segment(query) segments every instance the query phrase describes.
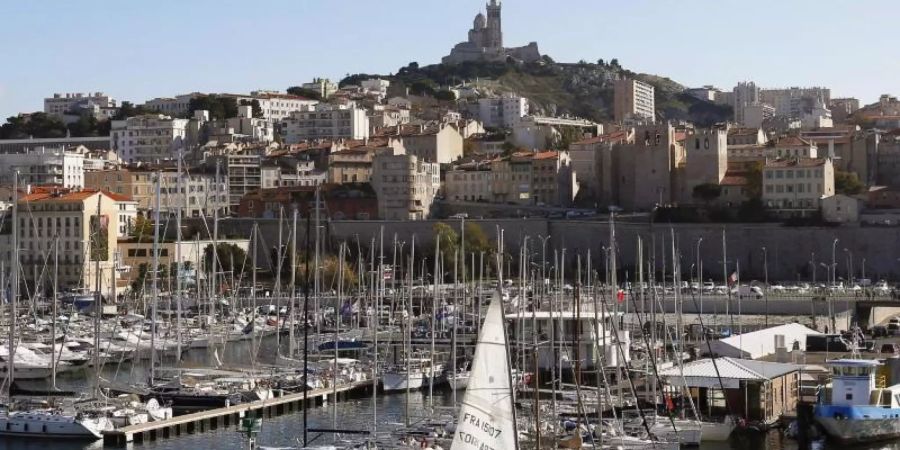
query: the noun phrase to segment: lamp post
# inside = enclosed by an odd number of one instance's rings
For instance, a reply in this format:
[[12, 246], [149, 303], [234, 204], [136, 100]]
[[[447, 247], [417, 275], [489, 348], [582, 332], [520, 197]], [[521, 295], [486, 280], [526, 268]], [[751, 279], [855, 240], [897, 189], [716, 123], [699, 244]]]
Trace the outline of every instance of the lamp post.
[[763, 246], [762, 249], [764, 256], [764, 263], [765, 285], [764, 289], [765, 312], [765, 324], [768, 328], [768, 290], [769, 286], [767, 264], [767, 250], [765, 246]]
[[833, 241], [832, 250], [831, 276], [831, 283], [836, 285], [836, 246], [839, 241], [836, 237]]
[[702, 318], [703, 310], [703, 286], [702, 265], [702, 261], [700, 255], [700, 247], [703, 240], [703, 236], [697, 239], [696, 250], [697, 277], [699, 293], [698, 295], [699, 299], [699, 314]]

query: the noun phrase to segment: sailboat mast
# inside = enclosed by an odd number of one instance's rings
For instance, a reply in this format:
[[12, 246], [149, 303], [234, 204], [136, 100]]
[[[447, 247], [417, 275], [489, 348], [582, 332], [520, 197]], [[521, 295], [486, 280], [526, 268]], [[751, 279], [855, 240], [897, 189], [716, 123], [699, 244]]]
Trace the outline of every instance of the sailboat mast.
[[182, 253], [182, 233], [181, 220], [187, 204], [187, 190], [184, 186], [182, 169], [183, 147], [179, 147], [177, 158], [176, 190], [181, 197], [175, 197], [181, 201], [176, 204], [176, 242], [175, 247], [176, 259], [175, 266], [176, 288], [175, 298], [176, 300], [176, 362], [180, 361], [182, 353], [182, 331], [181, 327], [182, 315], [182, 298], [183, 294], [182, 287], [183, 260]]
[[[438, 304], [438, 293], [439, 266], [438, 262], [440, 259], [440, 240], [436, 235], [435, 242], [433, 279], [432, 308], [430, 321], [431, 325], [431, 335], [430, 350], [432, 357], [435, 353], [436, 315]], [[432, 413], [434, 409], [434, 397], [433, 382], [429, 387], [429, 399]], [[455, 385], [459, 380], [454, 379], [452, 382]]]
[[297, 228], [298, 210], [294, 207], [292, 218], [291, 254], [290, 277], [290, 309], [289, 340], [288, 357], [293, 358], [295, 354], [295, 338], [296, 316], [295, 312], [296, 298], [297, 241]]
[[278, 233], [278, 245], [276, 254], [277, 258], [276, 269], [277, 270], [274, 291], [276, 302], [275, 334], [276, 340], [276, 355], [281, 354], [281, 333], [282, 329], [281, 314], [282, 295], [281, 288], [281, 276], [283, 265], [283, 215], [284, 209], [283, 206], [279, 208]]
[[7, 369], [9, 392], [12, 392], [12, 385], [14, 381], [14, 359], [17, 333], [16, 329], [17, 313], [18, 281], [18, 221], [17, 217], [18, 207], [18, 171], [16, 170], [13, 175], [13, 200], [11, 222], [12, 220], [11, 235], [11, 254], [9, 284], [9, 296], [8, 300], [10, 307], [10, 327], [9, 331]]
[[303, 332], [304, 343], [303, 350], [303, 368], [304, 372], [303, 379], [304, 384], [303, 395], [303, 445], [305, 448], [308, 444], [308, 394], [309, 390], [308, 386], [309, 376], [308, 366], [309, 324], [309, 300], [311, 283], [310, 276], [310, 258], [311, 230], [310, 215], [307, 213], [306, 224], [306, 236], [304, 289]]
[[55, 347], [56, 343], [58, 310], [58, 280], [59, 248], [59, 238], [58, 235], [54, 241], [54, 270], [52, 292], [53, 292], [52, 303], [51, 340], [51, 389], [56, 391], [57, 387], [56, 381], [57, 369], [57, 359]]
[[97, 211], [96, 220], [96, 229], [93, 234], [94, 241], [90, 247], [91, 253], [94, 253], [95, 263], [95, 286], [96, 290], [95, 294], [93, 326], [94, 336], [94, 360], [95, 382], [94, 394], [95, 398], [99, 397], [100, 385], [100, 347], [99, 343], [100, 325], [100, 318], [102, 314], [103, 308], [101, 289], [101, 256], [100, 251], [104, 249], [100, 241], [102, 237], [101, 230], [102, 226], [101, 205], [103, 195], [102, 191], [98, 191]]
[[154, 379], [156, 360], [156, 348], [155, 341], [157, 332], [156, 327], [157, 307], [159, 295], [158, 287], [159, 255], [160, 209], [161, 177], [161, 172], [157, 172], [156, 183], [154, 218], [154, 233], [152, 249], [152, 277], [151, 281], [152, 289], [151, 320], [151, 343], [150, 354], [151, 359], [150, 366], [149, 383], [152, 387]]

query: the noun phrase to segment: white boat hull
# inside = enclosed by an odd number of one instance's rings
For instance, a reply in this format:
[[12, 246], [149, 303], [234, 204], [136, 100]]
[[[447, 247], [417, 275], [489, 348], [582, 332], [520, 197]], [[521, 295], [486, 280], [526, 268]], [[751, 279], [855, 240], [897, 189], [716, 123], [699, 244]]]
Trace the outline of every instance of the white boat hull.
[[412, 373], [408, 375], [405, 373], [399, 373], [389, 372], [384, 374], [383, 379], [383, 387], [384, 391], [405, 391], [407, 387], [411, 390], [417, 390], [422, 388], [425, 384], [425, 379], [426, 377], [424, 373]]
[[823, 427], [829, 436], [841, 442], [849, 443], [878, 441], [900, 437], [900, 419], [896, 418], [881, 418], [879, 419], [851, 420], [820, 417], [815, 418]]
[[22, 412], [17, 412], [7, 415], [0, 415], [0, 436], [42, 437], [47, 438], [65, 438], [90, 439], [94, 440], [102, 438], [102, 431], [112, 429], [112, 423], [105, 417], [97, 418], [75, 419], [74, 417], [55, 414]]

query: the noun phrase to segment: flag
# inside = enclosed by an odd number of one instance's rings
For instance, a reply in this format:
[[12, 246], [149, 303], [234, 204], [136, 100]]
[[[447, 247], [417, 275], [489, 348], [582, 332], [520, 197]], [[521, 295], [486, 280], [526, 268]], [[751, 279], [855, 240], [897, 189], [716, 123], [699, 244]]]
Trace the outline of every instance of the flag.
[[729, 286], [733, 285], [737, 282], [738, 278], [737, 276], [737, 272], [733, 272], [728, 278], [728, 282]]
[[624, 302], [625, 297], [625, 293], [624, 290], [620, 289], [618, 289], [616, 294], [617, 300], [620, 303]]

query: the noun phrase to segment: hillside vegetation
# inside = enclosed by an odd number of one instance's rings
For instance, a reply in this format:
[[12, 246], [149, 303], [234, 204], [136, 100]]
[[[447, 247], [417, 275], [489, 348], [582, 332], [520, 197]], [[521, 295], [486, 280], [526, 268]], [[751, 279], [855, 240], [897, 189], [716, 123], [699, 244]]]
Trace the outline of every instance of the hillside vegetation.
[[411, 63], [394, 74], [388, 75], [361, 74], [351, 75], [341, 81], [340, 85], [357, 84], [362, 80], [373, 77], [380, 77], [391, 80], [396, 86], [408, 88], [411, 94], [437, 96], [449, 86], [465, 82], [473, 82], [495, 93], [514, 92], [529, 99], [535, 113], [549, 115], [572, 115], [598, 121], [611, 121], [613, 114], [614, 81], [621, 78], [632, 78], [644, 81], [655, 86], [657, 113], [661, 120], [688, 120], [704, 127], [731, 119], [732, 113], [731, 108], [699, 100], [684, 93], [684, 87], [671, 79], [649, 74], [637, 74], [621, 67], [615, 58], [608, 63], [601, 60], [596, 63], [581, 62], [572, 64], [557, 63], [546, 57], [542, 62], [525, 64], [512, 61], [503, 63], [470, 62], [457, 65], [446, 65], [438, 64], [421, 67], [416, 63]]

